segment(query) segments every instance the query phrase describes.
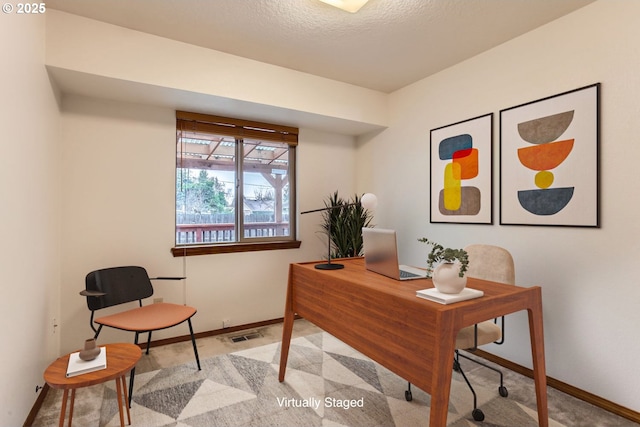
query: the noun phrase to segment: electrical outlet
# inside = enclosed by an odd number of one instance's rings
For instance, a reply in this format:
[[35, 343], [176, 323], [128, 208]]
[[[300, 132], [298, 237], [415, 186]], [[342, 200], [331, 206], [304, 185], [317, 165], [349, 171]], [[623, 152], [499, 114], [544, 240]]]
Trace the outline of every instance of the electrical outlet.
[[231, 319], [224, 319], [222, 323], [222, 327], [225, 328], [229, 328], [231, 325]]
[[154, 304], [158, 303], [162, 303], [163, 302], [163, 298], [161, 297], [159, 298], [154, 298], [153, 301]]

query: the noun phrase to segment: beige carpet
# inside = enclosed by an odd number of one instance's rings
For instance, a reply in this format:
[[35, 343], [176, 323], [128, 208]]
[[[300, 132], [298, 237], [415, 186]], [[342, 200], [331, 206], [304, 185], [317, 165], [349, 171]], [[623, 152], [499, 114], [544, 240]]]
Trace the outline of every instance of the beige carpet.
[[[195, 362], [136, 375], [135, 387], [131, 412], [133, 426], [174, 426], [178, 427], [225, 426], [405, 426], [428, 425], [429, 409], [429, 395], [413, 387], [413, 401], [407, 402], [404, 397], [407, 382], [326, 333], [319, 333], [292, 340], [285, 383], [277, 382], [280, 344], [276, 343], [202, 360], [202, 372], [196, 369]], [[479, 405], [485, 413], [485, 422], [473, 422], [471, 393], [458, 374], [454, 373], [447, 426], [537, 426], [536, 412], [510, 398], [501, 398], [495, 389], [476, 388], [479, 398]], [[78, 390], [73, 425], [112, 426], [120, 425], [115, 399], [114, 383]], [[58, 425], [61, 397], [52, 390], [34, 425], [39, 426]], [[550, 420], [551, 427], [558, 427], [563, 425]]]

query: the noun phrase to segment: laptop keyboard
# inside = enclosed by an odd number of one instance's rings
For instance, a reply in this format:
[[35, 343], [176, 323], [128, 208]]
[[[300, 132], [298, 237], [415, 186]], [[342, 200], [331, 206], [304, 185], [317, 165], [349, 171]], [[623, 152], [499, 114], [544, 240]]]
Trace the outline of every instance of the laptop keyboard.
[[400, 278], [406, 278], [417, 277], [421, 277], [418, 275], [404, 270], [400, 270]]

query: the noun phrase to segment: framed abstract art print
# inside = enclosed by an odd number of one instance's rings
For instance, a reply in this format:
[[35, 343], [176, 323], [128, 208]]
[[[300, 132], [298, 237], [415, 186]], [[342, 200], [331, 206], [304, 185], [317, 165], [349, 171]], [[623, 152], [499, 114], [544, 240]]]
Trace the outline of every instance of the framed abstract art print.
[[500, 224], [511, 225], [534, 225], [599, 227], [599, 83], [598, 83], [500, 111]]
[[493, 113], [431, 130], [430, 139], [430, 223], [461, 223], [492, 224], [492, 153]]

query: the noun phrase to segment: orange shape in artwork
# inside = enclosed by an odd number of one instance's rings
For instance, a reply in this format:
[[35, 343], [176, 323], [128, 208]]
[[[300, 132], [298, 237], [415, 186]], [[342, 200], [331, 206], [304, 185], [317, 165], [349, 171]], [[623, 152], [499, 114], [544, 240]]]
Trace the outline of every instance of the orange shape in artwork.
[[460, 179], [468, 179], [475, 178], [478, 174], [478, 149], [466, 149], [464, 150], [460, 150], [454, 153], [453, 158], [453, 162], [460, 165]]
[[573, 147], [574, 139], [567, 140], [521, 148], [518, 149], [518, 156], [521, 163], [527, 168], [538, 171], [554, 169], [564, 161], [570, 153]]

